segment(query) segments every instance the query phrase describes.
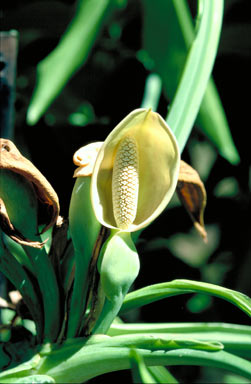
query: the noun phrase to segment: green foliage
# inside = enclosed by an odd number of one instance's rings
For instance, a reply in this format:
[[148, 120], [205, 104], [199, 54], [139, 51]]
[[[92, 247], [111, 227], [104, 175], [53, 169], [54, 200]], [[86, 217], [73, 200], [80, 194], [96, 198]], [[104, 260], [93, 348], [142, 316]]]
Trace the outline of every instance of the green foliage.
[[49, 376], [45, 375], [32, 375], [32, 376], [21, 378], [16, 381], [18, 383], [38, 383], [42, 384], [47, 383], [55, 383], [54, 379]]
[[140, 289], [140, 290], [129, 293], [125, 299], [121, 311], [122, 313], [140, 305], [145, 305], [154, 301], [162, 299], [169, 296], [173, 296], [186, 293], [198, 292], [207, 294], [219, 297], [229, 301], [234, 304], [250, 316], [251, 314], [251, 299], [245, 295], [244, 295], [239, 292], [233, 291], [223, 287], [201, 282], [181, 280], [175, 280], [171, 282], [158, 284]]
[[[177, 383], [175, 366], [201, 366], [201, 380], [209, 377], [208, 371], [221, 372], [222, 382], [229, 383], [241, 379], [251, 381], [250, 326], [234, 324], [236, 312], [244, 323], [251, 314], [251, 299], [241, 292], [242, 282], [248, 281], [245, 274], [249, 271], [248, 250], [242, 274], [245, 278], [238, 277], [239, 289], [224, 288], [223, 279], [233, 266], [229, 254], [210, 260], [220, 245], [220, 227], [212, 224], [209, 230], [209, 245], [191, 247], [194, 232], [166, 239], [167, 225], [159, 226], [157, 234], [151, 242], [147, 231], [131, 237], [130, 233], [104, 230], [94, 214], [90, 199], [91, 176], [77, 178], [71, 194], [69, 210], [69, 227], [63, 235], [56, 225], [52, 231], [38, 236], [38, 202], [31, 184], [21, 176], [1, 171], [0, 193], [11, 221], [22, 234], [37, 242], [50, 238], [46, 245], [41, 249], [16, 244], [0, 231], [0, 269], [22, 296], [27, 312], [10, 303], [16, 314], [12, 319], [2, 315], [0, 354], [1, 368], [0, 383], [35, 383], [84, 382], [106, 373], [127, 369], [131, 369], [134, 382]], [[56, 47], [37, 66], [37, 82], [28, 108], [27, 123], [35, 126], [43, 116], [52, 129], [44, 135], [49, 145], [54, 133], [58, 142], [69, 145], [71, 137], [70, 129], [83, 127], [86, 136], [88, 123], [107, 122], [111, 117], [97, 115], [95, 102], [83, 99], [82, 93], [87, 94], [95, 88], [94, 79], [81, 92], [79, 106], [70, 90], [70, 84], [79, 70], [82, 76], [91, 77], [93, 68], [102, 62], [104, 75], [110, 88], [110, 73], [115, 70], [113, 47], [120, 47], [123, 60], [130, 55], [143, 64], [146, 70], [141, 108], [165, 109], [171, 101], [166, 119], [176, 136], [182, 152], [195, 125], [210, 139], [221, 155], [233, 165], [240, 161], [212, 74], [222, 27], [223, 0], [197, 0], [198, 13], [193, 22], [187, 1], [183, 0], [144, 0], [140, 2], [113, 0], [79, 0], [72, 20]], [[123, 24], [128, 16], [127, 9], [129, 7], [139, 7], [143, 22], [142, 43], [131, 51], [123, 48]], [[197, 142], [191, 134], [191, 144], [186, 154], [205, 171], [203, 177], [206, 182], [217, 156], [210, 155], [209, 142]], [[158, 265], [157, 251], [163, 247], [166, 255], [171, 250], [180, 261], [197, 273], [195, 279], [172, 279], [173, 264], [168, 264], [163, 274]], [[201, 322], [199, 317], [214, 306], [213, 296], [232, 306], [229, 323]], [[195, 294], [186, 301], [186, 309], [196, 322], [173, 322], [170, 297]], [[151, 284], [138, 288], [145, 277], [139, 270], [139, 255], [142, 248], [146, 253], [152, 249], [155, 253], [150, 268]], [[161, 308], [167, 322], [159, 323], [153, 308], [154, 322], [141, 322], [141, 308], [164, 299]], [[220, 199], [233, 199], [242, 189], [242, 185], [235, 182], [230, 185], [222, 178], [213, 194]], [[65, 98], [68, 110], [60, 105], [61, 122], [67, 121], [67, 135], [55, 131], [53, 110], [57, 99]], [[56, 169], [63, 181], [63, 195], [68, 184], [60, 158]], [[131, 81], [131, 97], [140, 81], [137, 77]], [[22, 345], [15, 340], [15, 332], [22, 329]], [[182, 221], [175, 217], [170, 226], [182, 225]], [[147, 261], [147, 256], [142, 253], [142, 267]], [[25, 36], [28, 42], [34, 36], [29, 32]], [[115, 316], [119, 315], [130, 321], [125, 323]], [[177, 203], [174, 199], [170, 206], [175, 210]], [[238, 255], [245, 248], [239, 243]], [[184, 273], [176, 269], [173, 274], [179, 275]], [[98, 87], [94, 99], [103, 89]], [[112, 106], [112, 115], [116, 116], [116, 108]], [[123, 89], [115, 98], [122, 98]], [[25, 83], [25, 79], [19, 78], [19, 84]], [[42, 154], [47, 157], [47, 145]], [[241, 26], [239, 33], [244, 34]]]
[[8, 250], [5, 246], [1, 238], [2, 234], [0, 231], [0, 270], [12, 283], [20, 292], [36, 324], [37, 333], [37, 337], [40, 342], [42, 339], [42, 328], [43, 330], [42, 322], [43, 322], [41, 309], [38, 296], [34, 289], [33, 285], [30, 279], [22, 266], [16, 259]]
[[34, 96], [28, 111], [27, 118], [29, 124], [35, 124], [39, 118], [45, 111], [53, 100], [60, 92], [68, 80], [86, 59], [102, 24], [109, 6], [110, 0], [91, 0], [87, 1], [79, 1], [78, 9], [75, 17], [57, 48], [44, 60], [38, 65], [38, 82], [37, 87], [34, 92]]
[[[44, 319], [41, 319], [41, 315], [39, 311], [41, 306], [38, 300], [34, 300], [33, 293], [33, 285], [22, 266], [16, 260], [12, 255], [6, 256], [10, 253], [7, 248], [3, 245], [3, 268], [11, 279], [14, 284], [24, 295], [24, 300], [29, 302], [29, 307], [32, 306], [32, 311], [38, 324], [39, 332], [39, 339], [41, 339], [41, 322], [44, 322], [44, 334], [45, 338], [51, 341], [55, 341], [59, 330], [59, 320], [60, 312], [59, 291], [56, 276], [51, 263], [44, 248], [40, 249], [23, 245], [23, 248], [28, 257], [32, 271], [36, 276], [42, 295], [44, 314]], [[37, 201], [32, 184], [22, 176], [13, 172], [5, 170], [1, 170], [1, 196], [5, 202], [10, 219], [15, 227], [28, 238], [34, 241], [41, 241], [40, 235], [38, 235], [38, 216]], [[22, 264], [27, 265], [26, 256]]]
[[[239, 156], [233, 143], [227, 120], [216, 88], [212, 78], [208, 79], [216, 52], [221, 26], [221, 17], [214, 18], [214, 15], [222, 15], [223, 2], [219, 1], [205, 2], [205, 10], [202, 5], [199, 9], [204, 13], [197, 15], [196, 38], [193, 23], [187, 2], [183, 0], [175, 0], [169, 1], [161, 0], [153, 3], [149, 0], [142, 0], [144, 15], [144, 30], [143, 39], [144, 47], [154, 62], [151, 67], [160, 74], [167, 97], [172, 100], [172, 106], [167, 117], [167, 121], [181, 141], [180, 145], [182, 150], [186, 141], [186, 128], [191, 129], [198, 112], [197, 123], [208, 137], [213, 141], [222, 155], [235, 164], [239, 161]], [[202, 23], [201, 17], [205, 18], [205, 22]], [[179, 84], [182, 75], [183, 80]], [[155, 43], [159, 41], [163, 44]]]
[[[205, 95], [198, 118], [198, 123], [204, 131], [217, 146], [221, 154], [234, 164], [240, 160], [232, 140], [225, 114], [213, 80], [208, 81], [216, 53], [221, 27], [221, 16], [214, 17], [222, 14], [223, 1], [205, 3], [205, 8], [197, 18], [197, 32], [196, 39], [189, 10], [185, 1], [172, 0], [168, 2], [162, 1], [154, 2], [143, 0], [142, 5], [144, 13], [144, 47], [152, 59], [153, 65], [160, 75], [168, 97], [174, 100], [167, 121], [174, 131], [180, 143], [181, 150], [183, 149], [196, 117], [204, 94]], [[77, 13], [55, 50], [39, 64], [37, 85], [27, 115], [28, 124], [35, 124], [60, 92], [69, 79], [86, 60], [99, 31], [107, 18], [107, 14], [114, 12], [114, 5], [110, 0], [100, 1], [90, 0], [86, 2], [79, 1]], [[158, 101], [158, 86], [155, 81], [151, 83], [151, 100], [143, 100], [142, 104], [155, 109]], [[182, 75], [183, 81], [179, 83], [184, 64], [186, 68]], [[185, 65], [185, 59], [189, 49], [189, 55]], [[147, 66], [147, 61], [143, 55], [142, 59]], [[176, 90], [181, 94], [174, 97]], [[161, 40], [163, 44], [155, 44]], [[157, 86], [156, 92], [152, 89]], [[203, 8], [200, 4], [199, 11]], [[205, 21], [199, 19], [203, 17]]]
[[143, 359], [139, 353], [135, 350], [132, 349], [130, 353], [130, 358], [132, 375], [134, 384], [135, 383], [155, 383], [157, 382], [151, 374], [144, 363]]

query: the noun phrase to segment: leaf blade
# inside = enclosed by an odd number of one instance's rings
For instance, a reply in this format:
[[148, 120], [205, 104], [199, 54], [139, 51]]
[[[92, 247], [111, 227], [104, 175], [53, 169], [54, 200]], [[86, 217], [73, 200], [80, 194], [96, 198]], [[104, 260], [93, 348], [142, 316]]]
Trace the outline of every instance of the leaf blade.
[[164, 298], [187, 293], [203, 293], [218, 297], [226, 300], [237, 306], [240, 309], [250, 316], [251, 314], [251, 299], [243, 294], [242, 293], [212, 284], [187, 280], [177, 280], [179, 279], [169, 282], [152, 285], [127, 294], [120, 312], [121, 314], [127, 310], [153, 302]]
[[181, 151], [182, 151], [193, 126], [196, 117], [211, 73], [215, 58], [221, 29], [223, 9], [223, 1], [204, 1], [200, 0], [199, 4], [202, 10], [201, 19], [198, 28], [198, 32], [191, 46], [185, 65], [180, 82], [173, 101], [167, 119], [168, 124], [172, 127], [178, 141]]
[[[167, 97], [173, 100], [184, 64], [187, 53], [195, 36], [193, 21], [186, 0], [174, 0], [170, 1], [160, 0], [157, 3], [150, 0], [144, 0], [142, 3], [144, 15], [143, 42], [143, 46], [154, 64], [151, 69], [159, 74], [163, 82], [163, 87]], [[210, 77], [201, 105], [197, 119], [197, 123], [199, 127], [209, 138], [216, 146], [220, 154], [229, 161], [234, 164], [239, 162], [239, 156], [233, 141], [224, 110], [214, 82]], [[161, 45], [155, 42], [162, 41]]]
[[78, 10], [71, 23], [62, 37], [57, 47], [44, 59], [38, 64], [37, 73], [37, 83], [27, 113], [27, 122], [30, 126], [35, 124], [61, 91], [71, 77], [80, 67], [85, 62], [94, 43], [96, 37], [100, 30], [106, 15], [110, 0], [92, 0], [86, 1], [80, 0], [78, 6]]

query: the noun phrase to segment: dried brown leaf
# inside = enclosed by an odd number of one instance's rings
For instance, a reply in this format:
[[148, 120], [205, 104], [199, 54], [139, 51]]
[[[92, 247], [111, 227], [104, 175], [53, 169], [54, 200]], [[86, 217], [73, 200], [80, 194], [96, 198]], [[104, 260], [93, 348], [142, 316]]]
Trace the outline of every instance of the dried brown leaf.
[[5, 139], [0, 139], [0, 169], [6, 169], [19, 174], [25, 177], [29, 181], [33, 184], [39, 201], [43, 204], [43, 208], [46, 212], [46, 221], [45, 226], [42, 232], [45, 232], [48, 228], [52, 226], [56, 223], [59, 213], [59, 204], [58, 197], [56, 193], [50, 184], [47, 180], [41, 173], [33, 164], [33, 163], [23, 156], [22, 155], [12, 141]]
[[22, 296], [18, 290], [14, 290], [9, 292], [9, 296], [11, 300], [11, 302], [15, 305], [16, 305], [22, 300]]
[[15, 305], [5, 300], [4, 298], [0, 297], [0, 308], [6, 308], [15, 310], [16, 306], [15, 308]]
[[50, 259], [53, 265], [59, 280], [61, 280], [60, 271], [60, 260], [66, 249], [68, 244], [67, 234], [69, 225], [68, 220], [64, 220], [63, 217], [59, 216], [59, 217], [56, 224], [53, 229], [52, 236], [52, 242], [49, 254]]
[[207, 242], [207, 233], [205, 229], [204, 222], [204, 212], [207, 200], [205, 187], [199, 176], [198, 172], [185, 162], [181, 160], [180, 170], [177, 187], [176, 191], [182, 203], [186, 209], [192, 220], [196, 229], [202, 237], [205, 242]]

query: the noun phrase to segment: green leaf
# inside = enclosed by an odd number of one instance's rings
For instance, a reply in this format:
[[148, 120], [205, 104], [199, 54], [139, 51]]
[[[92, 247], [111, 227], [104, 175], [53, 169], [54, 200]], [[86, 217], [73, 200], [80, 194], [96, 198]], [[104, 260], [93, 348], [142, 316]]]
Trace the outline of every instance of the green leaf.
[[[208, 63], [209, 72], [214, 60], [215, 51], [220, 30], [220, 21], [215, 25], [212, 19], [214, 12], [222, 13], [222, 1], [211, 1], [206, 3], [203, 12], [203, 18], [200, 22], [199, 31], [194, 41], [195, 33], [192, 18], [186, 0], [159, 1], [143, 0], [142, 3], [144, 14], [143, 43], [145, 48], [153, 62], [152, 69], [161, 76], [165, 93], [172, 101], [178, 86], [188, 51], [194, 39], [193, 48], [196, 61], [192, 63], [192, 49], [189, 53], [189, 62], [186, 66], [187, 76], [183, 78], [183, 84], [179, 91], [178, 99], [175, 103], [177, 107], [172, 111], [173, 117], [169, 115], [167, 120], [172, 128], [176, 128], [175, 123], [192, 125], [197, 113], [198, 105], [203, 95], [203, 87], [207, 81], [208, 75], [200, 82], [200, 77], [205, 68], [199, 66], [197, 78], [195, 64], [202, 60], [210, 59]], [[210, 138], [217, 147], [221, 155], [231, 162], [236, 163], [240, 160], [233, 142], [225, 114], [213, 80], [210, 78], [199, 112], [197, 122], [206, 135]], [[188, 131], [181, 140], [182, 147], [187, 136]], [[189, 85], [189, 76], [194, 74]], [[200, 50], [206, 46], [205, 52]], [[192, 96], [191, 103], [188, 93]], [[212, 42], [214, 49], [210, 48]], [[212, 10], [215, 6], [219, 9]], [[190, 122], [186, 123], [187, 118]], [[195, 89], [195, 95], [192, 94]], [[214, 43], [211, 39], [215, 39]], [[188, 117], [184, 113], [188, 113]]]
[[216, 340], [224, 345], [224, 350], [231, 353], [236, 354], [242, 357], [251, 358], [250, 342], [251, 338], [251, 327], [241, 325], [225, 323], [172, 323], [150, 324], [140, 324], [142, 323], [133, 324], [113, 323], [108, 331], [108, 335], [112, 336], [145, 333], [161, 333], [170, 334], [174, 337], [181, 335], [189, 339], [194, 339], [202, 341], [212, 341]]
[[61, 320], [60, 301], [59, 288], [57, 282], [56, 275], [51, 262], [44, 248], [40, 249], [36, 249], [28, 246], [23, 246], [24, 249], [28, 256], [32, 264], [34, 272], [40, 288], [42, 294], [44, 315], [44, 340], [55, 341], [59, 332], [61, 324]]
[[20, 383], [29, 384], [34, 384], [38, 383], [40, 384], [51, 383], [55, 383], [55, 380], [51, 377], [47, 375], [28, 375], [23, 377], [19, 377], [14, 375], [14, 377], [3, 379], [2, 383], [17, 384], [22, 384]]
[[182, 335], [177, 335], [161, 333], [149, 333], [143, 334], [135, 334], [116, 336], [109, 338], [97, 340], [97, 344], [100, 347], [124, 347], [133, 348], [134, 346], [140, 349], [155, 350], [184, 349], [183, 348], [197, 349], [211, 351], [217, 351], [223, 349], [223, 345], [219, 342], [214, 340], [210, 341], [203, 341], [190, 338], [186, 338]]
[[37, 338], [40, 343], [42, 338], [43, 321], [43, 317], [41, 309], [41, 305], [40, 301], [33, 284], [28, 275], [21, 265], [16, 259], [8, 250], [5, 246], [2, 240], [2, 234], [0, 230], [0, 271], [5, 275], [21, 294], [25, 303], [27, 306], [32, 317], [36, 324], [37, 334]]
[[33, 273], [33, 270], [32, 265], [27, 255], [20, 244], [17, 243], [5, 234], [3, 232], [3, 241], [6, 247], [13, 256], [15, 256], [15, 257], [20, 264], [26, 267], [29, 271]]
[[[88, 344], [87, 339], [72, 339], [62, 345], [45, 345], [42, 349], [39, 356], [32, 360], [20, 365], [18, 368], [8, 370], [0, 374], [0, 379], [1, 383], [6, 383], [16, 375], [16, 378], [30, 375], [38, 374], [51, 376], [57, 382], [65, 382], [69, 383], [83, 382], [99, 375], [109, 372], [126, 369], [130, 369], [130, 355], [131, 347], [122, 347], [118, 344], [121, 338], [117, 339], [117, 346], [113, 346], [114, 339], [104, 335], [96, 335], [96, 342]], [[137, 343], [134, 347], [144, 360], [146, 366], [157, 366], [190, 365], [207, 366], [224, 369], [241, 376], [251, 379], [251, 362], [221, 350], [217, 351], [198, 350], [187, 348], [182, 348], [167, 350], [161, 348], [152, 350], [138, 348]]]
[[[131, 348], [106, 346], [101, 347], [100, 344], [87, 346], [82, 340], [82, 348], [79, 340], [75, 340], [77, 345], [63, 346], [58, 349], [41, 358], [39, 368], [37, 373], [52, 376], [56, 382], [81, 382], [105, 373], [130, 368], [130, 352]], [[136, 345], [135, 349], [139, 352], [147, 366], [156, 366], [163, 365], [167, 366], [180, 365], [193, 365], [218, 367], [251, 379], [251, 362], [231, 354], [224, 351], [215, 351], [195, 350], [187, 348], [183, 349], [161, 350], [156, 350], [138, 349]]]
[[52, 377], [45, 375], [31, 375], [31, 376], [20, 378], [15, 381], [15, 383], [35, 384], [36, 383], [42, 384], [47, 383], [55, 383], [54, 379]]
[[143, 359], [139, 353], [139, 352], [134, 349], [132, 349], [129, 356], [131, 365], [131, 370], [133, 379], [133, 383], [158, 383], [151, 374], [148, 370], [145, 364]]
[[44, 59], [38, 64], [37, 73], [37, 82], [27, 114], [27, 120], [28, 124], [33, 125], [37, 122], [53, 101], [61, 91], [71, 77], [80, 67], [86, 61], [90, 51], [107, 15], [108, 7], [112, 1], [108, 0], [80, 0], [78, 3], [78, 8], [75, 16], [65, 33], [62, 37], [57, 47]]
[[191, 293], [202, 293], [218, 297], [225, 300], [229, 301], [250, 316], [251, 314], [251, 299], [245, 295], [239, 292], [222, 287], [217, 285], [206, 283], [187, 280], [174, 280], [170, 282], [157, 284], [146, 287], [127, 294], [120, 312], [121, 313], [165, 298], [177, 295]]
[[238, 375], [229, 374], [225, 374], [223, 378], [222, 384], [250, 384], [250, 381], [248, 379], [241, 377]]
[[[37, 226], [38, 216], [37, 197], [32, 184], [21, 175], [12, 171], [1, 169], [1, 175], [0, 192], [8, 213], [11, 223], [27, 238], [32, 241], [41, 242], [41, 238], [38, 234], [38, 224]], [[43, 301], [44, 333], [44, 338], [53, 341], [56, 339], [60, 325], [60, 308], [59, 291], [55, 272], [46, 252], [44, 247], [40, 249], [21, 244], [22, 247], [28, 257], [31, 270], [36, 278], [41, 292]], [[28, 265], [26, 257], [21, 264]], [[19, 260], [23, 254], [19, 253]]]
[[198, 31], [192, 44], [188, 54], [182, 76], [167, 118], [167, 122], [173, 130], [179, 143], [180, 149], [182, 152], [192, 128], [205, 92], [207, 85], [213, 66], [217, 50], [221, 28], [223, 11], [223, 0], [200, 0], [199, 5], [203, 13], [199, 16]]
[[152, 367], [148, 367], [148, 371], [150, 372], [157, 382], [157, 383], [168, 384], [178, 384], [178, 382], [170, 372], [163, 366], [150, 366]]
[[29, 360], [24, 363], [20, 364], [15, 367], [11, 369], [4, 370], [4, 371], [0, 373], [0, 380], [1, 384], [7, 383], [11, 383], [16, 384], [17, 380], [25, 377], [28, 383], [28, 378], [32, 373], [32, 372], [38, 364], [41, 357], [37, 354]]

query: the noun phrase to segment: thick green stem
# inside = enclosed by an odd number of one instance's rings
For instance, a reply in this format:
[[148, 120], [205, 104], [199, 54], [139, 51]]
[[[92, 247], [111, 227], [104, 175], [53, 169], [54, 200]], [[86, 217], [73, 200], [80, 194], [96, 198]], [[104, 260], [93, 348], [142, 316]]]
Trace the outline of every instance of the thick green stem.
[[76, 269], [72, 296], [70, 304], [69, 319], [67, 329], [67, 336], [68, 338], [76, 336], [79, 331], [86, 306], [86, 299], [89, 283], [89, 279], [88, 272], [92, 256], [95, 249], [95, 245], [98, 240], [101, 227], [100, 223], [97, 221], [91, 205], [90, 196], [90, 187], [91, 177], [81, 177], [77, 178], [73, 189], [69, 211], [69, 226], [74, 248]]
[[120, 232], [116, 230], [112, 230], [101, 251], [98, 263], [98, 268], [100, 275], [100, 288], [106, 297], [104, 306], [94, 328], [93, 333], [106, 333], [114, 319], [118, 313], [123, 303], [124, 298], [139, 272], [139, 259], [136, 249], [129, 233], [125, 232]]

